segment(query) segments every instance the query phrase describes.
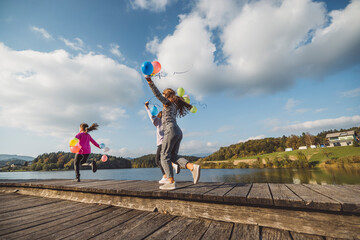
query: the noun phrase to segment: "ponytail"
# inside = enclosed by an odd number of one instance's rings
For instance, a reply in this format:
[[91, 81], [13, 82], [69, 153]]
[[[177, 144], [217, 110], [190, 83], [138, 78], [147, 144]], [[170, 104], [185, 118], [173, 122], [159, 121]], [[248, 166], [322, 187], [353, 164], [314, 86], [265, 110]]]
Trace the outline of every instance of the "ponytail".
[[169, 99], [170, 102], [175, 104], [177, 111], [177, 116], [179, 117], [183, 117], [188, 114], [188, 113], [192, 107], [192, 105], [185, 102], [183, 98], [176, 95], [175, 91], [169, 88], [164, 90], [164, 94], [167, 99]]
[[97, 123], [93, 123], [89, 128], [88, 124], [84, 123], [83, 123], [79, 125], [81, 126], [80, 127], [87, 133], [90, 132], [94, 130], [98, 130], [97, 129], [99, 125]]

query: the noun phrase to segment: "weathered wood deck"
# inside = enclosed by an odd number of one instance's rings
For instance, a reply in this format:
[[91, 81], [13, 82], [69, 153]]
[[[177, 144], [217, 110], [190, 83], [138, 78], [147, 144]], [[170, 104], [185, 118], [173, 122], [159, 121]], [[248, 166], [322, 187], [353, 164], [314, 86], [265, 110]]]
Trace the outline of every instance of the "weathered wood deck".
[[[68, 238], [87, 239], [91, 238], [106, 239], [256, 239], [360, 239], [360, 185], [335, 185], [253, 184], [201, 183], [194, 185], [190, 182], [178, 182], [178, 189], [170, 191], [159, 190], [157, 182], [147, 181], [85, 180], [79, 183], [68, 180], [58, 180], [34, 181], [18, 180], [10, 181], [0, 180], [0, 191], [18, 193], [0, 194], [0, 239], [57, 239]], [[19, 193], [33, 196], [24, 196]]]

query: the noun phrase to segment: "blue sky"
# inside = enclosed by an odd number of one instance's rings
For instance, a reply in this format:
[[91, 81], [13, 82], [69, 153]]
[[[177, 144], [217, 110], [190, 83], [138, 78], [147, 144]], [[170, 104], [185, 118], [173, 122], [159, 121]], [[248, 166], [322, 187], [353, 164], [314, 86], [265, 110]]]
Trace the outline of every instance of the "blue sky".
[[[162, 64], [162, 77], [153, 79], [160, 89], [183, 87], [199, 111], [177, 120], [184, 133], [180, 154], [201, 155], [211, 153], [224, 146], [248, 140], [309, 132], [314, 135], [323, 130], [346, 128], [360, 125], [360, 1], [260, 0], [255, 1], [227, 0], [194, 0], [190, 1], [152, 0], [118, 1], [20, 1], [0, 0], [0, 153], [36, 156], [45, 152], [69, 151], [68, 142], [77, 133], [79, 124], [83, 122], [100, 124], [100, 129], [91, 134], [99, 142], [104, 142], [111, 150], [108, 154], [125, 157], [136, 157], [156, 152], [156, 131], [147, 117], [143, 103], [153, 96], [140, 70], [141, 62], [157, 60]], [[97, 149], [93, 148], [93, 153], [102, 153]], [[151, 98], [152, 104], [160, 104]]]

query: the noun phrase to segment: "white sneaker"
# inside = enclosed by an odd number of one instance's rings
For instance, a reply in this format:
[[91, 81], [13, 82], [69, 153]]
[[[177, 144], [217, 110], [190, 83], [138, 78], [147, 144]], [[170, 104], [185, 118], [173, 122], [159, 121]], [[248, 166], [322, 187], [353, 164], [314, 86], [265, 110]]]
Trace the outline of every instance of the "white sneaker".
[[178, 174], [180, 173], [180, 166], [177, 164], [174, 163], [172, 164], [174, 169], [177, 175]]
[[200, 176], [200, 165], [194, 164], [193, 165], [193, 169], [192, 174], [194, 182], [195, 185], [199, 180]]
[[159, 179], [159, 184], [164, 184], [168, 183], [168, 179], [163, 177], [160, 181]]
[[160, 189], [165, 190], [172, 190], [176, 189], [176, 185], [174, 181], [174, 183], [169, 183], [169, 182], [159, 187]]

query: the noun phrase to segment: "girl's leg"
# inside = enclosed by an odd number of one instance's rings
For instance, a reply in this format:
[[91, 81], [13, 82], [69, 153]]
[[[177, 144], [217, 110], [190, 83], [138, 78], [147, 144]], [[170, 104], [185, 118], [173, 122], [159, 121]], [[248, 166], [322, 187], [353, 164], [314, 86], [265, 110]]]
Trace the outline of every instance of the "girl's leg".
[[90, 154], [82, 154], [83, 158], [81, 160], [81, 165], [84, 166], [88, 166], [91, 164], [87, 163], [86, 163]]
[[163, 177], [167, 178], [166, 177], [166, 175], [161, 163], [160, 157], [161, 155], [161, 151], [162, 145], [159, 145], [157, 148], [156, 156], [155, 161], [155, 163], [159, 166], [161, 171], [163, 175]]
[[79, 181], [80, 175], [79, 170], [80, 166], [80, 162], [82, 159], [82, 155], [80, 154], [75, 154], [74, 164], [74, 168], [76, 176], [76, 180], [77, 178]]
[[169, 180], [170, 183], [174, 182], [173, 175], [173, 171], [171, 159], [171, 154], [173, 150], [174, 146], [174, 145], [179, 137], [180, 136], [176, 134], [176, 128], [172, 127], [168, 129], [164, 129], [164, 137], [162, 145], [161, 156], [161, 163], [166, 175], [168, 176]]

